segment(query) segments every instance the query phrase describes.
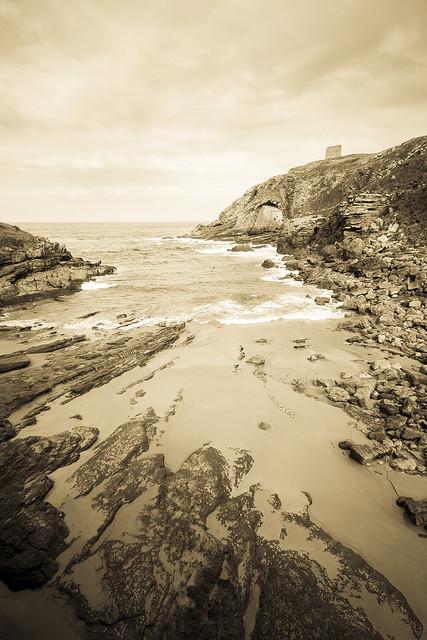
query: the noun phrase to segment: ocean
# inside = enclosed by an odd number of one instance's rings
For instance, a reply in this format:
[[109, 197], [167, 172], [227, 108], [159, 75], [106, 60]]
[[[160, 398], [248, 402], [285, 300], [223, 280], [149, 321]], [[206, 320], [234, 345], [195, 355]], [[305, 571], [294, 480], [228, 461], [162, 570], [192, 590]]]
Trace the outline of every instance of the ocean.
[[[117, 269], [115, 274], [84, 283], [77, 294], [27, 304], [25, 308], [11, 312], [5, 322], [28, 324], [37, 322], [76, 331], [89, 330], [93, 328], [114, 329], [119, 325], [118, 315], [127, 314], [127, 329], [160, 322], [189, 321], [204, 323], [215, 321], [221, 324], [253, 324], [292, 319], [320, 320], [341, 315], [336, 305], [317, 306], [313, 299], [321, 291], [286, 276], [291, 275], [273, 246], [257, 246], [253, 252], [230, 252], [233, 242], [203, 240], [181, 237], [191, 232], [192, 224], [121, 223], [107, 224], [32, 224], [22, 225], [26, 230], [66, 245], [74, 256], [114, 265]], [[269, 270], [260, 266], [265, 258], [273, 259], [279, 266]]]

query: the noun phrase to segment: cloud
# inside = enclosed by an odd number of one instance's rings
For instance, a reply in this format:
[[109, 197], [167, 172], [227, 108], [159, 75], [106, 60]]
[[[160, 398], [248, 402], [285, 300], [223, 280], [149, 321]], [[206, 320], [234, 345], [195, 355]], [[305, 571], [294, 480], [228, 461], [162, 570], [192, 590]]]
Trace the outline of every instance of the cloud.
[[[427, 10], [424, 0], [380, 0], [369, 4], [364, 0], [253, 0], [143, 0], [74, 0], [70, 3], [47, 0], [0, 0], [0, 127], [3, 145], [0, 149], [0, 204], [10, 220], [25, 215], [46, 219], [69, 214], [62, 201], [74, 192], [85, 206], [81, 213], [73, 208], [73, 216], [100, 218], [107, 207], [109, 216], [161, 217], [165, 208], [169, 217], [209, 218], [251, 184], [295, 165], [322, 157], [324, 146], [341, 141], [346, 152], [375, 151], [423, 133], [426, 101], [426, 43], [423, 31]], [[105, 203], [113, 189], [116, 209]]]

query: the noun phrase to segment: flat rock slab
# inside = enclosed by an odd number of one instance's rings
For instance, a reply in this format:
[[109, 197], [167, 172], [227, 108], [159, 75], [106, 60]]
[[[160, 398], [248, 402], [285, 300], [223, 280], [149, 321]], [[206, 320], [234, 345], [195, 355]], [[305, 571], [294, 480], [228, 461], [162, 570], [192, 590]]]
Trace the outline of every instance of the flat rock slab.
[[355, 460], [361, 464], [365, 464], [371, 462], [376, 459], [384, 456], [390, 453], [390, 447], [377, 443], [367, 444], [351, 444], [349, 450], [351, 458]]
[[178, 339], [182, 328], [173, 327], [155, 328], [130, 331], [124, 343], [122, 333], [92, 341], [83, 341], [68, 350], [58, 349], [49, 356], [49, 366], [35, 366], [17, 373], [5, 373], [2, 377], [2, 393], [0, 397], [0, 419], [6, 419], [13, 411], [44, 394], [43, 404], [57, 397], [67, 395], [67, 400], [83, 394], [95, 387], [99, 387], [136, 366], [143, 366], [158, 352], [172, 345]]
[[86, 335], [77, 335], [72, 337], [68, 338], [59, 339], [52, 342], [48, 343], [41, 344], [30, 348], [25, 351], [28, 353], [47, 353], [51, 352], [68, 347], [72, 345], [86, 340]]
[[23, 354], [9, 354], [4, 356], [0, 356], [0, 373], [4, 373], [15, 370], [24, 368], [30, 365], [31, 360], [25, 355]]

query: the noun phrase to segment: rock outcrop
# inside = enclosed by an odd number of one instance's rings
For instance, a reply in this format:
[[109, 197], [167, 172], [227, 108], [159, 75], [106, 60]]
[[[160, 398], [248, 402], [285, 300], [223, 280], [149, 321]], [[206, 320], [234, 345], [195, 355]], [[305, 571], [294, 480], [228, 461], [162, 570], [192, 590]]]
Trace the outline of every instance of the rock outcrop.
[[78, 459], [80, 452], [92, 446], [98, 435], [98, 429], [80, 426], [75, 428], [70, 432], [65, 432], [46, 438], [36, 436], [10, 441], [0, 445], [0, 579], [14, 590], [39, 587], [52, 577], [57, 569], [56, 557], [66, 548], [65, 540], [68, 535], [68, 529], [63, 519], [63, 514], [44, 499], [54, 484], [48, 474], [63, 466], [70, 464]]
[[94, 277], [113, 273], [114, 267], [86, 261], [81, 258], [74, 258], [66, 248], [45, 238], [35, 236], [14, 226], [0, 223], [0, 303], [10, 305], [26, 300], [52, 296], [61, 292], [72, 291], [78, 289], [81, 283]]
[[[28, 366], [18, 371], [7, 371], [1, 375], [2, 393], [0, 397], [0, 442], [14, 435], [14, 431], [8, 427], [7, 418], [18, 408], [35, 400], [42, 398], [24, 417], [17, 428], [22, 428], [35, 422], [37, 414], [44, 410], [47, 403], [60, 396], [65, 396], [69, 399], [85, 393], [91, 389], [105, 384], [114, 378], [137, 366], [144, 366], [154, 354], [174, 344], [180, 335], [183, 327], [156, 327], [151, 329], [140, 328], [128, 335], [118, 334], [93, 341], [83, 341], [79, 335], [76, 339], [65, 340], [66, 346], [62, 349], [52, 350], [45, 365]], [[44, 343], [39, 347], [30, 347], [26, 353], [47, 351]], [[108, 351], [108, 358], [104, 357]]]
[[[99, 523], [91, 538], [71, 559], [65, 570], [57, 579], [57, 585], [69, 598], [78, 616], [87, 626], [87, 639], [129, 640], [138, 637], [150, 640], [199, 638], [233, 640], [295, 637], [311, 640], [322, 637], [352, 640], [368, 639], [379, 640], [382, 636], [374, 627], [384, 610], [399, 612], [409, 637], [420, 637], [421, 626], [402, 595], [359, 556], [339, 543], [311, 521], [308, 514], [301, 516], [286, 512], [279, 497], [256, 486], [239, 492], [240, 482], [254, 464], [248, 451], [230, 448], [225, 454], [210, 444], [196, 450], [173, 472], [167, 468], [164, 456], [150, 451], [150, 443], [160, 418], [149, 411], [140, 421], [123, 425], [94, 450], [94, 455], [69, 479], [77, 509], [83, 503], [97, 514], [89, 521]], [[303, 540], [320, 543], [319, 561], [293, 548], [287, 537], [292, 532]], [[263, 529], [263, 504], [277, 522], [277, 539], [272, 539]], [[366, 588], [371, 597], [374, 611], [365, 611], [363, 600], [354, 603], [354, 594], [362, 594]], [[336, 565], [336, 572], [331, 576], [322, 563]], [[113, 456], [111, 449], [121, 453]]]
[[416, 240], [421, 244], [425, 236], [427, 186], [425, 182], [427, 137], [410, 140], [401, 145], [377, 154], [352, 155], [315, 162], [289, 170], [286, 174], [274, 177], [250, 189], [221, 213], [216, 221], [207, 225], [200, 225], [194, 229], [193, 236], [205, 238], [251, 236], [267, 234], [276, 239], [282, 230], [287, 234], [287, 223], [292, 219], [298, 227], [297, 219], [305, 218], [302, 228], [315, 227], [319, 218], [328, 218], [339, 204], [349, 196], [365, 192], [377, 194], [393, 194], [392, 205], [398, 212], [400, 217], [409, 226], [414, 237], [423, 234]]

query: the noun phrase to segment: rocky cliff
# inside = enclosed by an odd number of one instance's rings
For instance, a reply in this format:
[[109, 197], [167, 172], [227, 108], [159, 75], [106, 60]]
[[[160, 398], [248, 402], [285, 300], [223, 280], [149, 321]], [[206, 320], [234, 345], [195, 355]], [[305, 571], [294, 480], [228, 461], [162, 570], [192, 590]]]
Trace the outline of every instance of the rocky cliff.
[[250, 189], [221, 213], [217, 220], [207, 225], [198, 225], [193, 232], [194, 237], [211, 238], [266, 235], [277, 239], [283, 232], [287, 233], [289, 225], [292, 233], [314, 228], [318, 223], [332, 215], [337, 206], [349, 197], [366, 192], [370, 193], [391, 194], [390, 204], [409, 229], [415, 242], [421, 243], [425, 238], [427, 189], [426, 185], [427, 137], [420, 137], [408, 141], [401, 145], [377, 154], [352, 155], [315, 162], [289, 170], [286, 174], [274, 177]]
[[62, 291], [71, 291], [77, 289], [82, 282], [96, 276], [110, 274], [114, 271], [114, 267], [89, 262], [79, 258], [74, 258], [66, 248], [45, 238], [35, 236], [14, 226], [0, 223], [0, 302], [4, 304], [13, 304], [25, 300], [46, 297]]

